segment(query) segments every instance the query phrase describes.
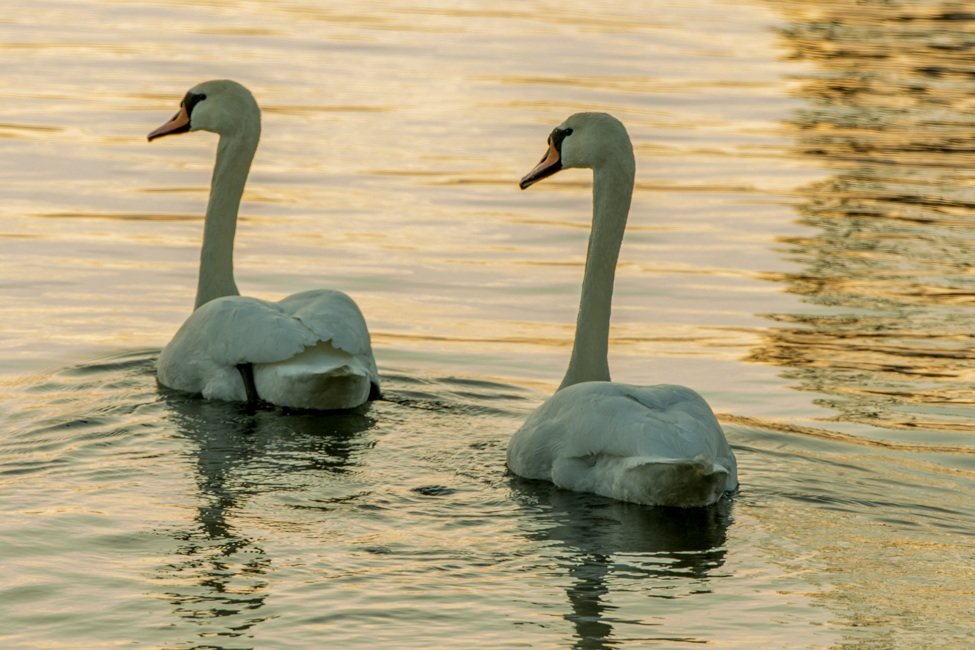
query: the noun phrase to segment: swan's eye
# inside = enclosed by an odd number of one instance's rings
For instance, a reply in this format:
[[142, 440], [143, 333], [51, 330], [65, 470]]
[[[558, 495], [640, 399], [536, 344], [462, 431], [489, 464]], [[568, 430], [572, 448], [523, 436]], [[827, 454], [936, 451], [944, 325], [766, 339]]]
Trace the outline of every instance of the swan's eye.
[[571, 128], [562, 129], [560, 128], [555, 128], [552, 132], [549, 138], [550, 143], [561, 155], [561, 149], [562, 143], [565, 138], [574, 132]]
[[201, 101], [206, 100], [206, 95], [202, 93], [196, 93], [188, 92], [185, 96], [182, 103], [188, 116], [192, 115], [193, 107]]

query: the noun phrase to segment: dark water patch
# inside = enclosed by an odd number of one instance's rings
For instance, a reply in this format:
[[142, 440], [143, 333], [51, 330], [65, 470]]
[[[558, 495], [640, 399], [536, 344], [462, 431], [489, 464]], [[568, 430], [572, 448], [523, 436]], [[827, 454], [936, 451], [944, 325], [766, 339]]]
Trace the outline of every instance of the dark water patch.
[[511, 393], [524, 396], [530, 393], [526, 389], [506, 383], [482, 379], [467, 377], [448, 376], [438, 380], [442, 383], [451, 386], [464, 386], [474, 389], [480, 389], [474, 394], [482, 394], [488, 396], [495, 396], [499, 394]]
[[354, 506], [363, 501], [367, 500], [372, 491], [362, 491], [351, 494], [323, 499], [313, 499], [308, 502], [292, 504], [288, 504], [290, 508], [317, 510], [324, 512], [331, 512], [350, 505]]
[[61, 421], [26, 432], [24, 435], [32, 436], [41, 435], [48, 433], [63, 432], [68, 432], [80, 434], [86, 429], [93, 429], [103, 430], [110, 422], [110, 418], [86, 417], [72, 419], [65, 421]]
[[[513, 399], [511, 395], [502, 395], [486, 396], [480, 393], [449, 391], [440, 392], [430, 391], [403, 391], [388, 390], [383, 393], [382, 401], [413, 409], [445, 413], [492, 416], [503, 416], [510, 415], [511, 410], [502, 406], [491, 406], [492, 402], [510, 403]], [[515, 396], [514, 400], [524, 399]]]
[[63, 459], [57, 458], [49, 460], [26, 460], [6, 459], [0, 467], [0, 475], [5, 475], [14, 476], [24, 474], [31, 474], [41, 472], [55, 472], [64, 466], [70, 464], [69, 459]]
[[378, 555], [389, 555], [393, 553], [392, 549], [385, 547], [367, 547], [362, 550], [368, 553]]
[[[461, 409], [469, 412], [473, 408], [480, 408], [487, 415], [503, 415], [508, 412], [508, 407], [519, 408], [522, 403], [537, 399], [529, 390], [514, 384], [476, 378], [451, 376], [418, 378], [409, 376], [401, 372], [389, 372], [384, 370], [382, 374], [385, 384], [383, 400], [422, 409], [438, 410]], [[422, 390], [413, 387], [424, 386]]]
[[455, 493], [456, 489], [441, 485], [432, 485], [430, 486], [423, 486], [411, 488], [412, 491], [424, 496], [447, 496]]
[[57, 373], [57, 376], [82, 377], [107, 373], [120, 373], [126, 375], [155, 375], [155, 361], [159, 351], [154, 349], [123, 352], [103, 360], [81, 364], [67, 368]]

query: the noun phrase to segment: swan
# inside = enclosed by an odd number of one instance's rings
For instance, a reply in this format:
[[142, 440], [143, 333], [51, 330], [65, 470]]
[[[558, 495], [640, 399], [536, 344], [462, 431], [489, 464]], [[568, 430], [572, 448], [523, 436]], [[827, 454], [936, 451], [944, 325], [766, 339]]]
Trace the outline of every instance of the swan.
[[564, 489], [597, 494], [623, 501], [662, 506], [693, 507], [716, 503], [725, 492], [737, 489], [737, 462], [722, 430], [706, 401], [690, 388], [674, 385], [640, 386], [611, 382], [607, 357], [611, 307], [615, 270], [632, 197], [635, 164], [631, 141], [621, 121], [605, 113], [577, 113], [551, 132], [545, 157], [519, 182], [522, 190], [566, 167], [593, 169], [593, 215], [574, 341], [568, 368], [559, 389], [528, 416], [522, 427], [513, 434], [507, 450], [508, 470], [521, 477], [549, 481]]
[[240, 296], [233, 275], [233, 243], [241, 198], [261, 132], [260, 110], [250, 90], [232, 80], [212, 80], [200, 84], [187, 91], [175, 116], [147, 136], [149, 141], [165, 136], [200, 130], [218, 133], [219, 139], [206, 214], [194, 311], [162, 351], [157, 364], [157, 378], [163, 386], [213, 399], [271, 404], [286, 407], [326, 410], [354, 408], [379, 395], [379, 381], [366, 322], [354, 301], [342, 292], [324, 289], [301, 292], [276, 302]]

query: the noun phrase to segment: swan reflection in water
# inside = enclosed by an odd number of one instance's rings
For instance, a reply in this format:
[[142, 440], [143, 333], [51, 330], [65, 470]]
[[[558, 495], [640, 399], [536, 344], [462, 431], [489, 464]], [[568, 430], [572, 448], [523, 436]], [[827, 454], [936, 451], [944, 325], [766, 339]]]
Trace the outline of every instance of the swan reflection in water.
[[[614, 589], [634, 591], [633, 582], [639, 582], [637, 590], [648, 598], [674, 598], [679, 594], [707, 593], [711, 574], [725, 563], [727, 530], [732, 520], [733, 500], [726, 498], [708, 507], [684, 509], [646, 506], [621, 502], [593, 495], [562, 490], [549, 483], [511, 477], [514, 496], [532, 516], [524, 517], [533, 529], [524, 532], [530, 540], [549, 544], [550, 550], [542, 554], [556, 562], [559, 570], [565, 570], [571, 580], [566, 589], [569, 607], [564, 617], [574, 625], [574, 648], [590, 650], [616, 647], [620, 642], [614, 631], [614, 623], [629, 622], [614, 614], [617, 607], [610, 602]], [[654, 606], [649, 604], [638, 616], [644, 625]]]
[[373, 427], [374, 420], [361, 412], [346, 412], [325, 417], [320, 413], [257, 410], [241, 404], [203, 400], [167, 390], [163, 395], [167, 414], [177, 432], [188, 440], [187, 454], [193, 457], [198, 500], [196, 516], [184, 527], [168, 532], [178, 544], [168, 563], [159, 571], [158, 580], [164, 584], [161, 596], [172, 603], [179, 618], [195, 624], [198, 638], [241, 637], [269, 616], [261, 611], [269, 595], [268, 580], [273, 558], [255, 541], [235, 527], [234, 518], [250, 498], [269, 493], [299, 489], [306, 484], [321, 483], [323, 474], [344, 473], [357, 464], [355, 452], [369, 444], [359, 434]]

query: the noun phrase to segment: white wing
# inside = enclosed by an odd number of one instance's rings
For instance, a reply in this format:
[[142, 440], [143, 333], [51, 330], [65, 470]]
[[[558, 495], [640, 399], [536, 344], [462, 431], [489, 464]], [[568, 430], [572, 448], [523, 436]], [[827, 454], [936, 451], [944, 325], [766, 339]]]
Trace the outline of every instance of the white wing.
[[355, 302], [343, 292], [331, 290], [311, 290], [292, 295], [279, 302], [280, 308], [315, 333], [319, 341], [330, 341], [333, 346], [349, 354], [362, 359], [368, 365], [372, 382], [378, 386], [378, 376], [372, 350], [370, 337], [364, 317]]

